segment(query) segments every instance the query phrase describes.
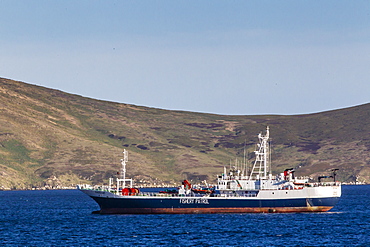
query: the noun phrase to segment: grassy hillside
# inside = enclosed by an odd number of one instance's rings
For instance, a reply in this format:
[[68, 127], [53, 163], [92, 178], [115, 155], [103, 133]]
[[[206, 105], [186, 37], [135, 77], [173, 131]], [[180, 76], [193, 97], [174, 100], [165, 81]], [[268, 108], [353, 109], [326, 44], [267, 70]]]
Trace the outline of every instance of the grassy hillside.
[[186, 178], [195, 181], [205, 180], [212, 181], [225, 165], [234, 164], [237, 159], [241, 162], [245, 148], [250, 162], [254, 159], [253, 152], [257, 139], [256, 135], [270, 125], [273, 152], [272, 156], [274, 173], [286, 168], [297, 167], [297, 175], [306, 175], [315, 176], [326, 173], [332, 168], [340, 168], [339, 179], [343, 181], [370, 181], [370, 160], [368, 155], [370, 148], [370, 104], [338, 110], [306, 115], [284, 116], [273, 115], [265, 116], [229, 116], [179, 111], [172, 111], [101, 101], [16, 81], [0, 78], [0, 188], [28, 188], [35, 186], [54, 185], [58, 184], [66, 186], [78, 183], [102, 183], [119, 171], [123, 148], [129, 151], [128, 175], [139, 180], [157, 184], [164, 181], [170, 183], [177, 182]]

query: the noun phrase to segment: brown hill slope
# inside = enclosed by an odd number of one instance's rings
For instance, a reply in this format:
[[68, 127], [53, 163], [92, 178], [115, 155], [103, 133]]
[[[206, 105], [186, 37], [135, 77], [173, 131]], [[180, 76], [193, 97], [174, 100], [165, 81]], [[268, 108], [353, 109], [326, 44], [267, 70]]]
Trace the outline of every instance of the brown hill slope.
[[272, 138], [274, 173], [286, 168], [297, 167], [297, 175], [308, 175], [315, 176], [326, 172], [332, 168], [340, 168], [339, 179], [343, 181], [370, 181], [370, 160], [368, 155], [370, 148], [370, 104], [332, 111], [314, 114], [290, 116], [228, 116], [178, 111], [171, 111], [95, 100], [21, 82], [0, 78], [0, 188], [28, 188], [56, 182], [65, 185], [70, 185], [79, 182], [104, 182], [119, 169], [122, 149], [126, 148], [129, 152], [128, 175], [156, 183], [160, 181], [175, 182], [185, 178], [195, 180], [214, 180], [216, 174], [221, 172], [224, 165], [229, 166], [230, 162], [234, 163], [236, 159], [243, 160], [244, 146], [247, 151], [249, 160], [253, 161], [253, 151], [257, 140], [256, 135], [269, 125]]

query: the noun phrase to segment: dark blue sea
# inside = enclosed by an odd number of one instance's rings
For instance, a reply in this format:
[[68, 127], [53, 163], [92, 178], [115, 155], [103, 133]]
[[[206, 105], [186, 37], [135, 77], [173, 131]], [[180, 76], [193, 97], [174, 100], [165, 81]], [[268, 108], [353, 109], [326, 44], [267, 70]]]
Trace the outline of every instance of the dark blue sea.
[[99, 209], [97, 204], [85, 194], [76, 190], [32, 191], [0, 191], [0, 246], [156, 246], [160, 245], [165, 246], [370, 246], [370, 184], [360, 186], [342, 186], [342, 199], [330, 212], [324, 213], [263, 214], [230, 214], [166, 215], [96, 215], [91, 212]]

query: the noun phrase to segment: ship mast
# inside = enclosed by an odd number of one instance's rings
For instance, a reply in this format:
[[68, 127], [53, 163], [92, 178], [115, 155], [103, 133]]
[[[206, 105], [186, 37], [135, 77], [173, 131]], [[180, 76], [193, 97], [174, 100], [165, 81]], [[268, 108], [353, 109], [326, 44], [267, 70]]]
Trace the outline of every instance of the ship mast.
[[122, 159], [121, 160], [122, 167], [121, 170], [121, 179], [123, 179], [123, 182], [125, 180], [126, 176], [126, 162], [128, 162], [128, 151], [127, 153], [126, 149], [124, 149], [123, 154], [124, 154], [124, 158]]
[[128, 182], [130, 183], [129, 187], [132, 188], [133, 181], [131, 180], [133, 179], [126, 179], [126, 162], [128, 162], [128, 153], [126, 149], [124, 149], [123, 153], [125, 158], [121, 159], [122, 168], [121, 169], [121, 178], [117, 178], [117, 192], [115, 193], [119, 194], [120, 187], [122, 189], [126, 188], [126, 182]]
[[261, 132], [258, 136], [259, 140], [259, 144], [257, 144], [258, 150], [254, 151], [256, 156], [256, 158], [252, 169], [250, 174], [249, 179], [252, 179], [252, 176], [255, 175], [257, 179], [267, 179], [267, 173], [270, 172], [269, 169], [269, 146], [268, 142], [269, 136], [269, 128], [267, 125], [266, 131], [266, 135], [262, 135]]

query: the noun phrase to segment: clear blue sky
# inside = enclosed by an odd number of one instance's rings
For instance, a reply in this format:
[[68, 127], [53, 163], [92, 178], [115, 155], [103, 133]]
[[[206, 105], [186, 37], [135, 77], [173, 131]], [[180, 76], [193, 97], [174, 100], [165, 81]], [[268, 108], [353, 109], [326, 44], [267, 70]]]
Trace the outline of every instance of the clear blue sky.
[[370, 1], [295, 1], [243, 1], [172, 1], [123, 1], [98, 1], [0, 0], [0, 77], [5, 77], [93, 98], [159, 108], [211, 113], [248, 115], [255, 114], [304, 114], [348, 107], [370, 102]]

